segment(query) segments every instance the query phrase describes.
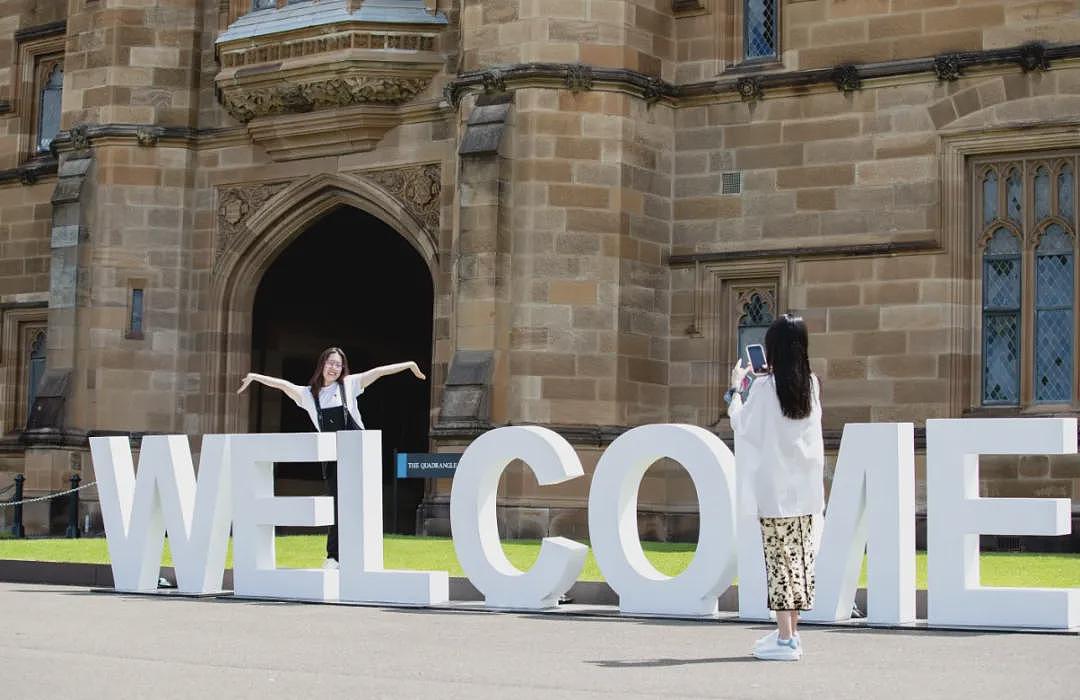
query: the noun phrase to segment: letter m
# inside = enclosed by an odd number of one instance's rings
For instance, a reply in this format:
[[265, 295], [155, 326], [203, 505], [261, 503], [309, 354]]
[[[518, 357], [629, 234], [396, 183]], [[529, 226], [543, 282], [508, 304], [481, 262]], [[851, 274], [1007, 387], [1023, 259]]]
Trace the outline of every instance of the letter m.
[[203, 438], [198, 483], [195, 477], [190, 448], [185, 435], [146, 436], [142, 441], [136, 475], [127, 437], [103, 437], [89, 438], [115, 587], [122, 591], [156, 591], [164, 539], [167, 531], [179, 590], [186, 593], [208, 593], [221, 591], [231, 518], [231, 489], [229, 475], [229, 435], [208, 435]]

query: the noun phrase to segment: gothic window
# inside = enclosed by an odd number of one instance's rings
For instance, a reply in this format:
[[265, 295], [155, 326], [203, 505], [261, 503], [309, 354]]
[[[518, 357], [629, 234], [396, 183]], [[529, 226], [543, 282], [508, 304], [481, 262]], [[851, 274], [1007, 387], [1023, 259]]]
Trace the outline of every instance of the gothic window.
[[777, 58], [779, 54], [778, 50], [779, 4], [778, 0], [743, 0], [743, 60], [750, 61]]
[[980, 200], [975, 208], [980, 244], [982, 300], [981, 349], [981, 404], [988, 406], [1022, 406], [1038, 404], [1068, 404], [1078, 400], [1078, 379], [1075, 355], [1078, 342], [1076, 261], [1077, 257], [1075, 153], [1065, 157], [992, 162], [977, 167], [973, 191]]
[[50, 145], [60, 128], [62, 91], [63, 81], [63, 66], [61, 62], [53, 60], [44, 62], [39, 72], [40, 77], [36, 108], [37, 116], [34, 147], [36, 153], [48, 153]]
[[775, 317], [773, 290], [750, 289], [742, 292], [739, 296], [737, 303], [738, 318], [737, 333], [737, 357], [745, 359], [745, 349], [748, 344], [764, 344], [765, 333]]
[[41, 330], [33, 336], [28, 357], [26, 374], [27, 378], [26, 391], [27, 398], [26, 415], [28, 419], [31, 414], [40, 381], [45, 372], [46, 362], [46, 330]]

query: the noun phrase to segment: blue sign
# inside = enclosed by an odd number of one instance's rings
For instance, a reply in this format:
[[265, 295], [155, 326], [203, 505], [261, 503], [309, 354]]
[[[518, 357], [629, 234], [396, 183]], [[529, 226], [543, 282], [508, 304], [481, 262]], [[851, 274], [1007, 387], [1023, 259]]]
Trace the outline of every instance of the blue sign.
[[461, 453], [396, 453], [396, 475], [398, 479], [411, 478], [445, 478], [454, 476]]

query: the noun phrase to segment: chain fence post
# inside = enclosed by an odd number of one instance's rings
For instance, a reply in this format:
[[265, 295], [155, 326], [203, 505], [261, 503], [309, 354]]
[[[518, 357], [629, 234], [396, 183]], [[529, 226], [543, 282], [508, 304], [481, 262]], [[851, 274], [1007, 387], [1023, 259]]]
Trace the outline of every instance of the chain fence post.
[[11, 529], [11, 534], [16, 538], [25, 538], [25, 532], [23, 522], [23, 508], [22, 504], [25, 476], [22, 474], [17, 474], [14, 478], [15, 484], [15, 488], [13, 500], [17, 505], [14, 506], [13, 523]]
[[79, 499], [79, 493], [78, 488], [81, 477], [77, 474], [71, 475], [71, 492], [69, 496], [69, 502], [68, 523], [65, 535], [68, 538], [80, 538], [80, 533], [78, 521]]

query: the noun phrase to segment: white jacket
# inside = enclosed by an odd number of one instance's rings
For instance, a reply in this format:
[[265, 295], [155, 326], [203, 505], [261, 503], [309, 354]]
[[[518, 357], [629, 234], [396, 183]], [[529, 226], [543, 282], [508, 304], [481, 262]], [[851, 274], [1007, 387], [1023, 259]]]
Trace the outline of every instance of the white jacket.
[[812, 375], [811, 414], [804, 419], [792, 420], [783, 415], [772, 374], [758, 379], [752, 384], [745, 405], [738, 394], [734, 396], [728, 411], [736, 439], [736, 461], [739, 478], [753, 478], [758, 517], [791, 517], [801, 515], [821, 515], [824, 510], [824, 450], [821, 422], [820, 388], [817, 377]]

